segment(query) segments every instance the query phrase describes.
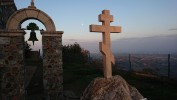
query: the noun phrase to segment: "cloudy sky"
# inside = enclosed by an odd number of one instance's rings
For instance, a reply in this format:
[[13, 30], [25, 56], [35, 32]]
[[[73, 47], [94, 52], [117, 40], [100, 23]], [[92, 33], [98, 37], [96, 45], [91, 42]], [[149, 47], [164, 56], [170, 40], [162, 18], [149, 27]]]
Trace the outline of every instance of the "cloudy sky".
[[[89, 24], [102, 24], [98, 20], [98, 15], [102, 13], [100, 12], [105, 9], [109, 10], [114, 17], [114, 22], [111, 23], [111, 25], [116, 26], [122, 26], [122, 33], [115, 33], [111, 34], [112, 41], [119, 39], [126, 38], [137, 38], [148, 37], [168, 35], [172, 35], [177, 33], [177, 0], [49, 0], [35, 0], [35, 6], [39, 9], [47, 13], [53, 20], [56, 26], [57, 31], [64, 31], [63, 38], [63, 44], [72, 43], [77, 42], [82, 44], [90, 42], [96, 42], [101, 41], [102, 37], [101, 33], [93, 33], [89, 32]], [[31, 0], [15, 0], [16, 5], [18, 9], [25, 8], [29, 6]], [[45, 27], [39, 24], [40, 28]]]

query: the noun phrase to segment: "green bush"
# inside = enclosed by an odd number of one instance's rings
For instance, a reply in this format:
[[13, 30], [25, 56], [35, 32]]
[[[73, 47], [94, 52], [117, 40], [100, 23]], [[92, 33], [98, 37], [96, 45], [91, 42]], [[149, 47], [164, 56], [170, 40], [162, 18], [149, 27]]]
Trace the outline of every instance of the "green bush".
[[69, 45], [65, 45], [62, 47], [63, 55], [63, 61], [64, 65], [66, 63], [84, 63], [88, 62], [90, 54], [91, 53], [87, 50], [82, 49], [78, 43], [76, 43]]

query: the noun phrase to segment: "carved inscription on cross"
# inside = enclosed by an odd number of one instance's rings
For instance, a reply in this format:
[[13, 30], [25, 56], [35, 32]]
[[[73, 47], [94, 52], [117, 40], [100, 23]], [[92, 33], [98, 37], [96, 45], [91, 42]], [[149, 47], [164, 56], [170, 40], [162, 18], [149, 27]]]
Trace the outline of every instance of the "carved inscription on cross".
[[110, 22], [113, 22], [113, 17], [114, 16], [110, 15], [110, 11], [108, 10], [104, 10], [103, 9], [102, 14], [99, 15], [99, 22], [102, 22], [102, 25], [90, 25], [90, 32], [100, 32], [102, 33], [103, 41], [104, 42], [100, 42], [99, 45], [100, 51], [103, 55], [103, 62], [104, 76], [105, 78], [109, 78], [112, 77], [112, 64], [115, 64], [115, 60], [114, 56], [111, 52], [110, 45], [111, 47], [110, 38], [110, 33], [120, 33], [121, 31], [121, 27], [117, 26], [110, 26]]

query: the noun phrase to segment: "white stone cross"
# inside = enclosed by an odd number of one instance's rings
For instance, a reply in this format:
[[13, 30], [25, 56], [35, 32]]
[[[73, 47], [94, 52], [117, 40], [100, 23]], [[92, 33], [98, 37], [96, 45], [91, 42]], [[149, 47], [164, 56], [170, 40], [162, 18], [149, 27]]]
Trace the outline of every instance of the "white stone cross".
[[110, 15], [110, 11], [108, 10], [104, 10], [103, 9], [102, 14], [99, 15], [99, 22], [102, 22], [102, 25], [90, 25], [90, 32], [101, 32], [103, 37], [103, 42], [100, 42], [99, 45], [100, 51], [103, 55], [103, 62], [104, 76], [105, 78], [109, 78], [112, 77], [112, 64], [115, 64], [115, 60], [114, 56], [111, 52], [110, 45], [111, 47], [110, 38], [110, 33], [120, 33], [121, 31], [121, 27], [117, 26], [110, 26], [110, 22], [113, 22], [113, 17], [114, 16]]

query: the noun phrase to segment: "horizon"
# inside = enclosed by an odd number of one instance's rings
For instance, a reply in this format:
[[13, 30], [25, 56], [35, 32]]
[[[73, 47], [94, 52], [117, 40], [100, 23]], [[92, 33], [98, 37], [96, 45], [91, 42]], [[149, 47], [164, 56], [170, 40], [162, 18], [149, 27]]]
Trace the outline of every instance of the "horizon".
[[[48, 3], [47, 0], [40, 1], [36, 0], [34, 5], [39, 9], [47, 13], [53, 20], [56, 26], [57, 31], [64, 31], [63, 38], [63, 44], [72, 44], [76, 42], [85, 48], [95, 52], [99, 52], [98, 47], [99, 49], [98, 42], [102, 41], [102, 35], [99, 33], [93, 33], [89, 32], [89, 25], [94, 24], [101, 25], [101, 22], [98, 22], [98, 16], [102, 10], [106, 9], [110, 10], [110, 14], [114, 16], [114, 22], [111, 23], [111, 26], [122, 26], [122, 33], [117, 34], [111, 33], [111, 39], [112, 43], [117, 40], [121, 39], [155, 37], [159, 36], [163, 36], [176, 35], [177, 29], [177, 14], [175, 10], [177, 9], [176, 4], [177, 6], [177, 1], [173, 0], [167, 0], [169, 1], [164, 0], [160, 1], [149, 0], [143, 1], [139, 0], [133, 1], [120, 1], [122, 0], [114, 1], [96, 1], [92, 0], [88, 1], [80, 1], [82, 0], [74, 1], [69, 1], [65, 0], [59, 1], [55, 1]], [[25, 8], [30, 5], [30, 0], [28, 1], [14, 0], [18, 10], [19, 9]], [[46, 28], [39, 21], [33, 21], [35, 22], [39, 22], [38, 24], [41, 30]], [[97, 47], [88, 43], [95, 42], [92, 44], [97, 44]], [[34, 22], [29, 19], [28, 22]], [[25, 21], [22, 25], [25, 27]], [[40, 36], [38, 40], [41, 40]], [[112, 48], [114, 49], [114, 45]], [[92, 50], [91, 49], [96, 49]]]

